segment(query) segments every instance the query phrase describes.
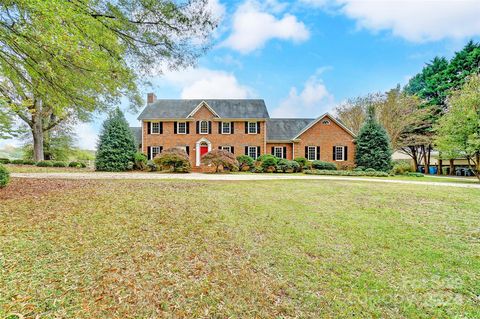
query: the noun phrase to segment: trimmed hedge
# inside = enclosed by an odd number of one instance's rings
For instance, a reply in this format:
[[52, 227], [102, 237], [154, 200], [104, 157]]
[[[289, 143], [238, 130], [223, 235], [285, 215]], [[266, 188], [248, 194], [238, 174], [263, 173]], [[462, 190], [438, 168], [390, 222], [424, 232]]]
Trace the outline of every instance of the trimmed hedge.
[[239, 164], [239, 170], [241, 171], [253, 169], [252, 168], [255, 162], [253, 158], [247, 155], [241, 155], [237, 157], [237, 160]]
[[68, 164], [68, 167], [77, 168], [86, 168], [86, 164], [82, 162], [73, 161]]
[[284, 159], [280, 159], [278, 162], [277, 167], [277, 172], [290, 173], [292, 173], [300, 171], [301, 166], [300, 165], [298, 162]]
[[337, 170], [337, 168], [335, 164], [334, 163], [326, 162], [316, 160], [312, 162], [312, 166], [314, 169], [321, 170]]
[[308, 170], [304, 171], [305, 174], [314, 175], [326, 175], [347, 176], [363, 176], [384, 177], [388, 177], [389, 175], [388, 173], [381, 171], [357, 171], [339, 170], [333, 171], [335, 170]]
[[10, 180], [10, 175], [7, 169], [1, 164], [0, 165], [0, 188], [2, 188], [6, 187]]
[[32, 160], [24, 160], [23, 163], [23, 165], [35, 165], [36, 163], [36, 161]]
[[40, 161], [36, 163], [36, 166], [39, 167], [53, 167], [53, 163], [49, 161]]
[[0, 158], [0, 164], [9, 164], [10, 162], [11, 161], [7, 158]]
[[54, 161], [53, 163], [52, 161], [52, 166], [55, 167], [67, 167], [67, 163], [62, 161]]
[[22, 165], [24, 164], [24, 160], [20, 159], [14, 159], [16, 160], [12, 160], [11, 163], [12, 164], [18, 165]]

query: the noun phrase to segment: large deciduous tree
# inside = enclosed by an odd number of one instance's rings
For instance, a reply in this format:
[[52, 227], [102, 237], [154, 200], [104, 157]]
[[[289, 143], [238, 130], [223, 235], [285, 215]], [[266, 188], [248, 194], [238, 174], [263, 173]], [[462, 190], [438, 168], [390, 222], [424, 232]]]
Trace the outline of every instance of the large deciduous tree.
[[451, 97], [448, 101], [450, 106], [445, 116], [440, 119], [435, 131], [437, 131], [436, 144], [438, 148], [441, 152], [449, 155], [449, 157], [466, 158], [470, 167], [475, 173], [477, 178], [480, 180], [480, 75], [476, 75], [471, 77], [461, 89], [453, 93]]
[[159, 72], [166, 68], [178, 68], [191, 65], [208, 46], [208, 36], [215, 25], [207, 6], [207, 0], [190, 0], [180, 3], [167, 0], [146, 1], [142, 0], [51, 0], [45, 1], [23, 0], [4, 0], [0, 5], [0, 96], [2, 100], [1, 108], [13, 112], [28, 125], [32, 133], [34, 145], [34, 156], [36, 160], [43, 160], [43, 134], [66, 120], [88, 120], [92, 111], [104, 109], [119, 102], [120, 97], [127, 96], [134, 108], [142, 104], [137, 88], [137, 82], [154, 69]]

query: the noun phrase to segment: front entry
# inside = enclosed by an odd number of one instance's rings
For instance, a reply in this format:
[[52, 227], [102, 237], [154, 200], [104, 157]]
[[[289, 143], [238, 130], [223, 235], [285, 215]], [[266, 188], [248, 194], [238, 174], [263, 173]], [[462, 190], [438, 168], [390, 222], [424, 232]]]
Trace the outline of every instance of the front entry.
[[204, 144], [206, 145], [201, 145], [200, 148], [200, 154], [201, 158], [204, 154], [208, 153], [208, 145]]
[[197, 141], [195, 146], [196, 150], [196, 159], [195, 163], [198, 168], [201, 164], [201, 156], [202, 156], [210, 151], [211, 151], [212, 147], [211, 143], [208, 139], [204, 138], [201, 138], [201, 139]]

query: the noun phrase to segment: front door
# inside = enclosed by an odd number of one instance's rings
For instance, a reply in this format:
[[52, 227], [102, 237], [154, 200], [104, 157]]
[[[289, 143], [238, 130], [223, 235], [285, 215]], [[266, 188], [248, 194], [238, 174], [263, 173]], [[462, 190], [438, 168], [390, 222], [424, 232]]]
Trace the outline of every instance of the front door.
[[208, 145], [201, 145], [200, 148], [200, 156], [202, 156], [207, 153], [208, 153]]

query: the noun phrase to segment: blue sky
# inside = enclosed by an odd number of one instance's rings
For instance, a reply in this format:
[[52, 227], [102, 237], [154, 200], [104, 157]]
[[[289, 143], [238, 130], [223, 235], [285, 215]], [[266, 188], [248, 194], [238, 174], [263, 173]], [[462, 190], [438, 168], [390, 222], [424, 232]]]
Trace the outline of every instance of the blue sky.
[[[220, 25], [213, 38], [212, 48], [198, 62], [196, 68], [166, 73], [151, 78], [154, 87], [142, 88], [142, 93], [155, 92], [158, 98], [265, 98], [271, 117], [316, 117], [325, 112], [331, 112], [335, 106], [348, 98], [379, 91], [385, 91], [399, 84], [405, 84], [409, 78], [421, 70], [424, 64], [438, 55], [449, 57], [462, 48], [469, 39], [480, 41], [480, 3], [476, 0], [456, 1], [436, 0], [309, 0], [293, 1], [269, 0], [265, 1], [247, 0], [234, 1], [210, 0], [211, 11], [220, 19]], [[78, 125], [78, 145], [84, 148], [93, 148], [104, 116], [99, 114], [94, 122]], [[139, 126], [135, 114], [126, 113], [131, 125]], [[18, 144], [13, 139], [0, 144]], [[122, 108], [127, 109], [129, 105], [123, 104]]]

